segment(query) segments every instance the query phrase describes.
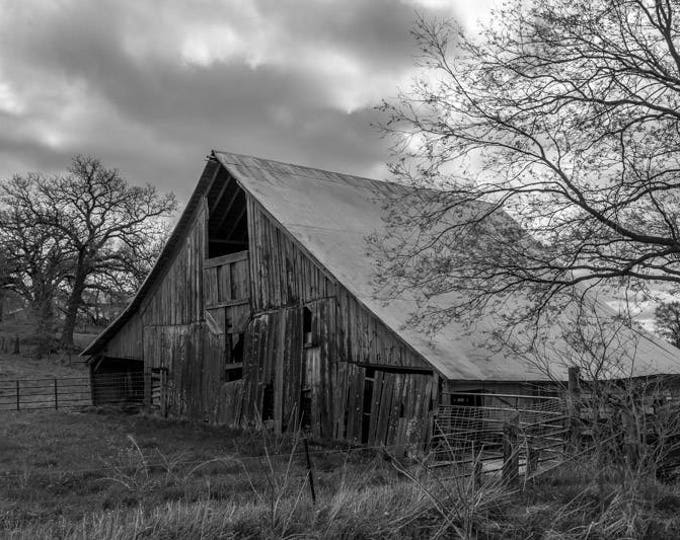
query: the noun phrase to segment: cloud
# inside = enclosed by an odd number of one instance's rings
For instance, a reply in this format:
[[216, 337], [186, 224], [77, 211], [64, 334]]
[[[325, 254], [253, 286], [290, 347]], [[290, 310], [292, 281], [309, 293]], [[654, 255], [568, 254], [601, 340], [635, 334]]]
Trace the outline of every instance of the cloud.
[[3, 2], [0, 15], [0, 120], [5, 128], [0, 133], [0, 176], [28, 170], [55, 171], [66, 167], [70, 156], [78, 151], [97, 154], [107, 165], [118, 167], [134, 183], [148, 181], [187, 197], [201, 171], [204, 156], [213, 147], [359, 174], [379, 173], [387, 156], [385, 144], [369, 124], [377, 119], [373, 107], [381, 98], [395, 95], [397, 85], [406, 86], [413, 71], [414, 44], [408, 35], [416, 9], [441, 9], [421, 3], [389, 0], [300, 1], [292, 0], [192, 0], [183, 2], [116, 0], [89, 2], [81, 0]]

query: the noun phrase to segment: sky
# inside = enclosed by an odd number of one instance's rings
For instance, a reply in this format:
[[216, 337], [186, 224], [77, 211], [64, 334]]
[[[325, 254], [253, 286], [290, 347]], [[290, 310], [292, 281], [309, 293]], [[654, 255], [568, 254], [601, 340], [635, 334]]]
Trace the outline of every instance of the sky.
[[496, 0], [96, 0], [0, 0], [0, 178], [30, 172], [58, 173], [66, 168], [75, 153], [94, 154], [108, 167], [116, 167], [131, 184], [154, 183], [161, 191], [173, 190], [183, 202], [189, 197], [211, 149], [218, 149], [377, 178], [386, 176], [387, 143], [372, 125], [380, 118], [374, 107], [383, 99], [395, 96], [398, 88], [406, 88], [414, 74], [415, 43], [409, 33], [417, 12], [427, 17], [453, 17], [470, 30], [487, 17]]

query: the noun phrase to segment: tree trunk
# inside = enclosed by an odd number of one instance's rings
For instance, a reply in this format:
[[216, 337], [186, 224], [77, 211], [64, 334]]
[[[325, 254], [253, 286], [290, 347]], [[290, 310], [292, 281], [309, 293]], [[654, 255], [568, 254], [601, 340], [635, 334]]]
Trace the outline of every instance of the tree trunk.
[[73, 336], [79, 310], [82, 303], [82, 297], [85, 287], [85, 282], [86, 276], [83, 271], [78, 271], [73, 282], [73, 287], [68, 299], [66, 313], [63, 325], [60, 343], [61, 347], [66, 350], [72, 350], [74, 347]]
[[35, 298], [31, 306], [35, 323], [35, 327], [37, 339], [36, 357], [41, 358], [50, 352], [52, 348], [53, 314], [53, 300], [51, 294], [45, 292]]

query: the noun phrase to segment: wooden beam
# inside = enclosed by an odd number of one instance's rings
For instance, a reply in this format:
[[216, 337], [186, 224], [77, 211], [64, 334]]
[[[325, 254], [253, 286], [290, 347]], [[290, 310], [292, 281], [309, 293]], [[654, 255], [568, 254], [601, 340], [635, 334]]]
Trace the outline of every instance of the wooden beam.
[[236, 185], [236, 189], [225, 211], [224, 212], [217, 228], [217, 230], [220, 230], [228, 217], [231, 210], [235, 202], [238, 197], [240, 189], [237, 183]]
[[242, 251], [228, 254], [213, 258], [206, 259], [204, 263], [204, 268], [208, 268], [230, 263], [248, 259], [248, 253], [247, 249]]
[[243, 246], [247, 248], [248, 243], [243, 241], [239, 241], [213, 238], [208, 241], [211, 243], [235, 246]]
[[[206, 197], [211, 191], [213, 186], [219, 175], [220, 171], [224, 171], [224, 168], [219, 161], [215, 159], [214, 162], [216, 165], [216, 169], [212, 175], [207, 188], [204, 192]], [[214, 161], [209, 158], [209, 162]]]
[[365, 368], [372, 368], [380, 371], [392, 373], [413, 374], [433, 375], [435, 370], [425, 368], [410, 366], [400, 366], [387, 364], [363, 362], [356, 362], [356, 365]]
[[227, 177], [217, 196], [215, 197], [214, 202], [214, 206], [210, 205], [210, 201], [208, 201], [209, 205], [209, 211], [212, 213], [219, 204], [219, 202], [224, 194], [227, 188], [232, 181], [231, 177], [227, 175]]
[[228, 233], [225, 237], [230, 239], [232, 235], [238, 227], [245, 215], [246, 211], [246, 205], [244, 205], [241, 209], [237, 219], [234, 222]]

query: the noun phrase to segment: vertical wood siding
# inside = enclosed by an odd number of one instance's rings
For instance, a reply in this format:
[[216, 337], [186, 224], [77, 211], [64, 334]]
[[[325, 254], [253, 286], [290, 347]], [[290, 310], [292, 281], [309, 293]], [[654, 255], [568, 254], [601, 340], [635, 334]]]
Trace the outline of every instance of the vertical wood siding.
[[[373, 445], [417, 444], [428, 440], [439, 381], [429, 365], [329, 275], [251, 196], [247, 196], [249, 251], [206, 260], [207, 203], [203, 202], [170, 264], [142, 303], [139, 313], [108, 343], [107, 354], [144, 359], [145, 372], [166, 367], [168, 386], [165, 398], [168, 414], [233, 426], [255, 426], [270, 425], [278, 431], [296, 427], [303, 419], [303, 401], [309, 406], [308, 420], [314, 436], [348, 440]], [[243, 379], [225, 382], [225, 363], [229, 358], [229, 334], [243, 334]], [[305, 342], [304, 311], [311, 313], [311, 342]]]
[[252, 287], [251, 300], [254, 311], [262, 311], [284, 306], [289, 306], [335, 295], [336, 289], [336, 282], [328, 273], [315, 263], [298, 247], [289, 234], [272, 221], [259, 203], [248, 197], [248, 211], [250, 270]]
[[141, 317], [136, 313], [112, 338], [106, 345], [102, 352], [103, 355], [115, 358], [119, 358], [143, 360], [142, 334], [143, 334]]
[[[247, 423], [254, 424], [268, 418], [276, 429], [285, 429], [291, 418], [300, 418], [302, 380], [309, 381], [311, 426], [313, 436], [349, 440], [374, 445], [419, 443], [428, 439], [437, 393], [437, 378], [426, 361], [411, 349], [330, 276], [254, 200], [248, 198], [249, 248], [251, 280], [251, 301], [255, 315], [248, 328], [242, 416]], [[302, 346], [303, 307], [312, 313], [312, 342]], [[274, 393], [269, 405], [267, 392]], [[369, 369], [372, 377], [365, 376]]]

